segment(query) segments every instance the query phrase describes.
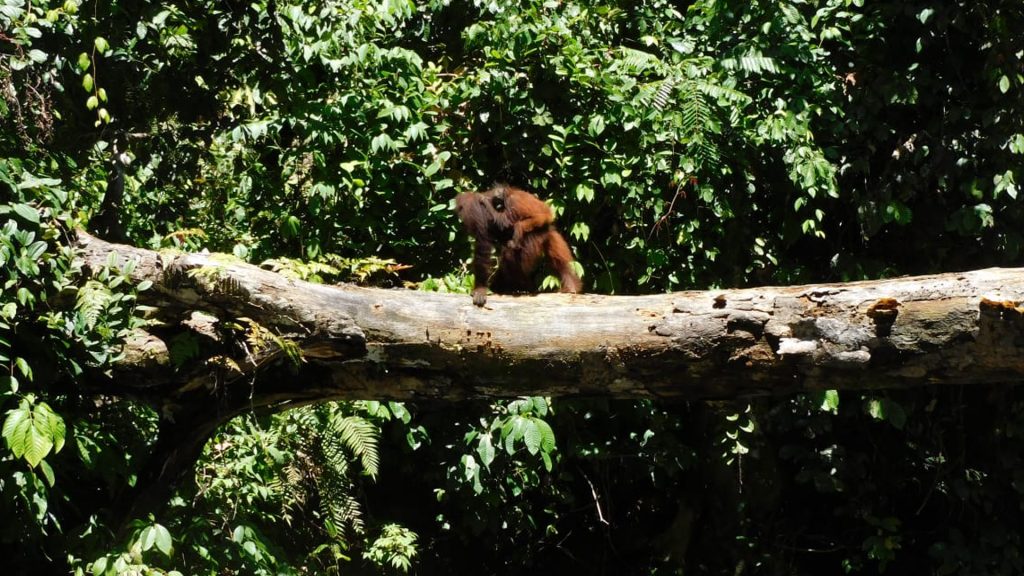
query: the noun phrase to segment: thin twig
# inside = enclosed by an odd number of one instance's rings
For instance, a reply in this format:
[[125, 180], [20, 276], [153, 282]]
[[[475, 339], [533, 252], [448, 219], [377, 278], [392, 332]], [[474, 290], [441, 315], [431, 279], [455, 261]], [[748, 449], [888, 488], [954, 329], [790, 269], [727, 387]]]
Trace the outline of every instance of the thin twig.
[[600, 522], [606, 525], [610, 525], [610, 523], [604, 518], [599, 499], [598, 495], [595, 488], [593, 484], [590, 480], [586, 473], [581, 470], [581, 473], [588, 484], [591, 490], [598, 516]]

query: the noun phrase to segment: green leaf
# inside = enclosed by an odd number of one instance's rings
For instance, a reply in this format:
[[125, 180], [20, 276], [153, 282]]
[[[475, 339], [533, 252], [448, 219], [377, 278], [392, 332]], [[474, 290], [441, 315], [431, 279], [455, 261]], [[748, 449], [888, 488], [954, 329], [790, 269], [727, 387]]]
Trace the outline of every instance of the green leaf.
[[19, 458], [26, 452], [31, 426], [31, 407], [27, 400], [23, 400], [18, 408], [8, 411], [2, 430], [2, 434], [14, 456]]
[[527, 449], [531, 455], [536, 455], [540, 450], [542, 434], [535, 418], [529, 418], [525, 420], [523, 437], [524, 443]]
[[53, 470], [51, 466], [45, 460], [40, 463], [40, 470], [44, 477], [48, 485], [52, 488], [55, 484], [55, 475]]
[[66, 433], [64, 422], [44, 401], [33, 406], [34, 398], [30, 396], [23, 399], [18, 408], [10, 410], [3, 427], [3, 435], [15, 457], [23, 457], [34, 468], [56, 447], [57, 451], [63, 447]]
[[301, 230], [301, 222], [295, 215], [288, 215], [282, 223], [282, 229], [286, 237], [298, 237]]
[[570, 230], [570, 234], [574, 239], [581, 240], [588, 240], [590, 233], [590, 228], [586, 223], [582, 222], [575, 222]]
[[492, 442], [492, 438], [490, 433], [483, 433], [478, 440], [477, 453], [480, 457], [480, 459], [484, 466], [489, 469], [489, 466], [493, 461], [495, 457], [495, 449]]
[[94, 77], [90, 74], [85, 74], [82, 79], [82, 86], [85, 91], [89, 93], [93, 92], [94, 84]]
[[39, 212], [33, 207], [27, 204], [18, 203], [12, 206], [13, 211], [21, 218], [37, 225], [40, 221]]
[[36, 408], [36, 417], [46, 425], [50, 439], [53, 443], [53, 449], [55, 453], [60, 452], [65, 444], [66, 436], [66, 426], [62, 417], [56, 413], [45, 403], [40, 403]]
[[824, 397], [820, 409], [824, 411], [832, 412], [833, 414], [837, 414], [840, 400], [839, 395], [837, 390], [826, 390], [824, 393]]
[[886, 420], [894, 427], [901, 430], [904, 428], [907, 416], [901, 405], [894, 401], [885, 398], [882, 402]]
[[870, 415], [877, 420], [881, 420], [885, 418], [885, 411], [882, 402], [878, 399], [872, 398], [867, 401], [866, 409], [869, 415]]
[[78, 58], [78, 67], [80, 71], [84, 71], [88, 70], [91, 65], [91, 61], [87, 53], [81, 52]]
[[541, 434], [541, 442], [540, 447], [543, 453], [549, 453], [554, 451], [556, 446], [555, 436], [551, 427], [545, 420], [539, 418], [534, 420]]
[[31, 382], [33, 378], [32, 370], [28, 363], [22, 357], [16, 357], [15, 360], [15, 364], [18, 369], [23, 376], [27, 379], [27, 381]]
[[97, 51], [101, 53], [106, 53], [109, 49], [109, 45], [105, 38], [101, 37], [96, 37], [94, 41], [94, 45]]
[[1009, 78], [1005, 75], [1002, 75], [999, 81], [999, 87], [1000, 91], [1004, 94], [1008, 92], [1011, 86]]
[[95, 576], [100, 576], [106, 572], [108, 561], [108, 557], [101, 557], [92, 564], [91, 572]]
[[141, 531], [138, 542], [143, 551], [149, 551], [154, 545], [157, 537], [155, 527], [153, 526], [147, 526]]
[[45, 419], [33, 417], [31, 425], [26, 432], [24, 458], [33, 468], [40, 463], [50, 452], [53, 448], [53, 440], [49, 433], [49, 422]]
[[47, 247], [46, 242], [40, 241], [36, 241], [29, 246], [26, 250], [25, 253], [28, 258], [32, 260], [38, 260], [42, 256], [45, 251]]
[[575, 191], [577, 199], [585, 201], [589, 203], [594, 202], [594, 189], [590, 186], [586, 184], [582, 183], [577, 186]]
[[173, 549], [173, 543], [171, 535], [165, 527], [159, 524], [153, 526], [155, 534], [155, 544], [158, 550], [164, 553], [164, 556], [171, 557]]
[[425, 176], [429, 178], [439, 171], [442, 164], [439, 158], [429, 165], [423, 170]]

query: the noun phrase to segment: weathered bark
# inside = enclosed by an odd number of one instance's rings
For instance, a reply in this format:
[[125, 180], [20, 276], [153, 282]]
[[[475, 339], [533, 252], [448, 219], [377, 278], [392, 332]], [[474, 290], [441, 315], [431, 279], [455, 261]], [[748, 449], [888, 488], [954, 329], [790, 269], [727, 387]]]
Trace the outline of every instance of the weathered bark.
[[[139, 295], [142, 302], [158, 308], [164, 319], [182, 318], [199, 309], [224, 321], [244, 316], [299, 344], [305, 361], [293, 367], [280, 355], [237, 360], [243, 369], [218, 373], [209, 363], [176, 372], [167, 365], [163, 346], [151, 336], [135, 342], [118, 378], [120, 390], [165, 406], [180, 395], [202, 389], [230, 395], [222, 386], [245, 386], [244, 400], [251, 406], [345, 398], [397, 399], [590, 394], [617, 397], [690, 398], [774, 394], [821, 388], [901, 387], [934, 383], [1017, 382], [1024, 379], [1024, 320], [1024, 269], [1000, 269], [854, 283], [677, 293], [648, 296], [561, 295], [493, 296], [484, 309], [472, 306], [470, 296], [304, 283], [256, 267], [202, 254], [164, 254], [105, 242], [81, 233], [79, 244], [90, 267], [102, 266], [111, 250], [138, 262], [133, 277], [152, 280], [155, 287]], [[184, 273], [205, 268], [205, 275]]]
[[[1024, 375], [1024, 270], [1001, 269], [856, 283], [691, 292], [646, 296], [557, 295], [492, 296], [484, 309], [472, 305], [471, 296], [309, 284], [216, 255], [159, 253], [111, 243], [81, 233], [77, 241], [89, 269], [105, 266], [111, 252], [135, 261], [134, 280], [152, 280], [154, 287], [140, 294], [140, 302], [153, 307], [160, 322], [128, 343], [126, 356], [111, 378], [88, 383], [97, 394], [128, 396], [155, 406], [161, 416], [160, 436], [133, 492], [122, 497], [121, 519], [137, 518], [164, 502], [172, 487], [192, 466], [207, 438], [218, 424], [246, 410], [271, 410], [327, 399], [451, 399], [529, 395], [598, 395], [623, 398], [694, 398], [781, 394], [800, 390], [899, 387], [938, 383], [1021, 382]], [[177, 367], [171, 365], [167, 341], [185, 330], [203, 342], [204, 355]], [[223, 329], [232, 323], [286, 338], [271, 346], [247, 346], [239, 329]], [[281, 351], [291, 341], [302, 351], [298, 365]]]

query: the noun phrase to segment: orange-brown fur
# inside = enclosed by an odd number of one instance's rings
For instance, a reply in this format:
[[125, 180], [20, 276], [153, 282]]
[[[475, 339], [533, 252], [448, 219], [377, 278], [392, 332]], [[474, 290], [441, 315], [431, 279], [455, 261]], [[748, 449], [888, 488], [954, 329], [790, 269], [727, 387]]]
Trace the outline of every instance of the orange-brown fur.
[[[505, 185], [498, 185], [486, 191], [463, 193], [456, 196], [456, 211], [465, 228], [475, 238], [473, 303], [479, 306], [485, 305], [488, 286], [496, 293], [530, 292], [533, 287], [531, 277], [543, 255], [547, 255], [550, 264], [560, 279], [562, 292], [578, 293], [582, 291], [582, 283], [572, 268], [572, 253], [566, 241], [553, 225], [554, 217], [549, 206], [531, 193]], [[497, 272], [492, 276], [492, 255], [495, 247], [499, 248]]]

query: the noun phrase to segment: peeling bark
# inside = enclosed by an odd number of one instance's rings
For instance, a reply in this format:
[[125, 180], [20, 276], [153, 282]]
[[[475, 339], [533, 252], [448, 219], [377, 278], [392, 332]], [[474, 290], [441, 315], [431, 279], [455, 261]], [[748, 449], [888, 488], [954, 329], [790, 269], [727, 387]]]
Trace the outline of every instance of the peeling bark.
[[[304, 283], [252, 266], [202, 254], [164, 254], [111, 243], [80, 233], [79, 244], [90, 267], [102, 266], [111, 250], [137, 261], [133, 278], [153, 280], [154, 288], [140, 294], [140, 302], [156, 307], [165, 323], [185, 326], [196, 310], [215, 316], [206, 325], [246, 317], [299, 345], [304, 362], [292, 367], [279, 354], [256, 358], [230, 356], [240, 368], [233, 373], [208, 360], [174, 371], [162, 357], [155, 332], [129, 341], [130, 353], [116, 375], [123, 389], [165, 408], [192, 393], [225, 394], [233, 387], [244, 387], [246, 402], [255, 407], [330, 399], [400, 399], [589, 394], [614, 397], [693, 398], [778, 394], [813, 389], [901, 387], [938, 383], [1020, 382], [1024, 377], [1024, 269], [999, 269], [854, 283], [691, 292], [643, 296], [566, 295], [494, 296], [483, 309], [472, 305], [470, 296]], [[205, 274], [186, 274], [200, 268]]]

